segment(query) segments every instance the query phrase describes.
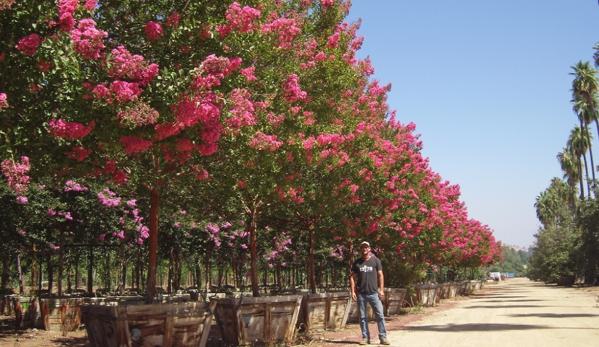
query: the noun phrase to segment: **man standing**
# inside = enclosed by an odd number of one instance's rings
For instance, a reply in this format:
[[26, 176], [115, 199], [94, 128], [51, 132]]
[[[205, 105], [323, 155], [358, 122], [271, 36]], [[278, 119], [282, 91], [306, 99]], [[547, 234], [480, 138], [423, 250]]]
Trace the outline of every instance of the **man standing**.
[[359, 345], [365, 345], [370, 343], [370, 336], [366, 311], [367, 308], [366, 303], [370, 304], [374, 313], [377, 323], [379, 333], [380, 345], [386, 345], [390, 344], [387, 338], [383, 310], [383, 305], [381, 300], [384, 296], [384, 280], [381, 262], [378, 258], [374, 256], [370, 253], [371, 249], [369, 243], [365, 241], [360, 244], [360, 250], [361, 258], [358, 258], [352, 265], [350, 281], [352, 299], [358, 302], [360, 313], [360, 326], [363, 338]]

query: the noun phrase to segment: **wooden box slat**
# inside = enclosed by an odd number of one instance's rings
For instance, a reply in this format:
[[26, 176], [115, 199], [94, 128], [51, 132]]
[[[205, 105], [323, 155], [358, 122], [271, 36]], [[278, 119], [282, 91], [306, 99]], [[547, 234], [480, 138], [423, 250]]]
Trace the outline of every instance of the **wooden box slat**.
[[332, 293], [312, 294], [304, 295], [302, 302], [302, 311], [300, 324], [305, 324], [306, 331], [340, 330], [345, 328], [347, 322], [350, 309], [350, 304], [351, 298], [349, 292], [343, 293]]
[[211, 302], [217, 302], [216, 311], [216, 319], [224, 341], [231, 344], [244, 345], [255, 343], [273, 343], [277, 342], [292, 343], [295, 337], [295, 326], [297, 321], [302, 299], [302, 295], [288, 295], [284, 296], [260, 297], [251, 297], [211, 299]]
[[109, 347], [116, 346], [123, 347], [160, 346], [185, 347], [189, 346], [198, 347], [203, 347], [206, 343], [216, 303], [193, 302], [179, 303], [143, 305], [81, 305], [81, 310], [92, 347]]

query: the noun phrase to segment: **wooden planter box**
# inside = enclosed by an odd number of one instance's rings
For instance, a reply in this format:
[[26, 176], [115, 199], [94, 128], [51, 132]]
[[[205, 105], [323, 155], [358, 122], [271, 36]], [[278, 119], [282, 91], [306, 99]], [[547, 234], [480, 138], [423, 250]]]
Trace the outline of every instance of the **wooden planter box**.
[[14, 296], [13, 299], [14, 308], [16, 319], [16, 326], [22, 328], [43, 328], [43, 323], [40, 310], [38, 301], [36, 297]]
[[449, 285], [448, 299], [455, 298], [458, 294], [458, 293], [461, 287], [461, 284], [457, 283], [450, 283]]
[[59, 331], [63, 331], [67, 332], [76, 330], [81, 324], [81, 312], [78, 306], [83, 303], [83, 298], [40, 298], [41, 314], [44, 327], [45, 330]]
[[282, 296], [260, 297], [222, 298], [218, 299], [211, 298], [211, 303], [216, 303], [215, 315], [217, 324], [224, 342], [228, 344], [241, 345], [246, 345], [255, 343], [262, 344], [284, 343], [289, 344], [293, 342], [295, 338], [296, 326], [302, 300], [302, 295], [280, 295]]
[[298, 319], [298, 326], [304, 324], [306, 332], [313, 331], [334, 330], [340, 330], [345, 328], [347, 322], [350, 306], [351, 297], [348, 291], [344, 293], [334, 293], [312, 294], [304, 295], [302, 302], [300, 315]]
[[13, 295], [0, 295], [0, 314], [9, 316], [13, 315], [14, 310], [13, 309], [13, 305], [12, 301], [13, 299]]
[[438, 292], [437, 297], [440, 299], [447, 299], [449, 298], [450, 286], [452, 286], [448, 283], [439, 283], [441, 284], [437, 284], [438, 288]]
[[83, 303], [87, 304], [96, 305], [138, 305], [145, 304], [145, 297], [139, 296], [109, 296], [105, 297], [89, 297], [83, 298]]
[[407, 289], [403, 288], [384, 288], [385, 295], [383, 303], [384, 307], [384, 312], [385, 316], [396, 315], [400, 313], [402, 307], [405, 300]]
[[414, 286], [416, 296], [416, 300], [417, 304], [424, 306], [433, 306], [436, 304], [437, 300], [438, 286], [434, 284], [423, 284], [419, 285]]
[[91, 347], [129, 347], [154, 346], [177, 347], [205, 347], [212, 321], [215, 303], [191, 302], [190, 303], [154, 304], [139, 304], [92, 305], [84, 304], [80, 306], [82, 316], [89, 338]]

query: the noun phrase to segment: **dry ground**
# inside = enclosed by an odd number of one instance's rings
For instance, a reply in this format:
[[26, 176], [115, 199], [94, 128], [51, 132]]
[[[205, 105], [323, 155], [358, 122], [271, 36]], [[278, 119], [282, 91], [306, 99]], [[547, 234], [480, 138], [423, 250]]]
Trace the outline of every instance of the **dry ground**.
[[[388, 336], [392, 346], [441, 346], [445, 347], [458, 346], [508, 346], [517, 341], [518, 345], [529, 347], [540, 346], [547, 347], [589, 345], [599, 345], [599, 309], [597, 298], [599, 287], [564, 288], [532, 282], [527, 279], [511, 279], [500, 284], [490, 285], [470, 297], [463, 297], [443, 301], [435, 307], [416, 309], [409, 313], [387, 318]], [[85, 330], [71, 332], [64, 338], [61, 332], [50, 332], [34, 329], [14, 329], [14, 318], [0, 315], [0, 346], [22, 347], [45, 346], [59, 346], [78, 347], [89, 346]], [[300, 335], [298, 341], [301, 345], [313, 347], [328, 347], [357, 346], [361, 338], [358, 324], [349, 324], [344, 331], [334, 332], [314, 333], [310, 336]], [[221, 347], [217, 329], [213, 329], [208, 347]], [[377, 331], [376, 323], [371, 323], [370, 330], [374, 335]], [[379, 342], [374, 337], [372, 342]]]

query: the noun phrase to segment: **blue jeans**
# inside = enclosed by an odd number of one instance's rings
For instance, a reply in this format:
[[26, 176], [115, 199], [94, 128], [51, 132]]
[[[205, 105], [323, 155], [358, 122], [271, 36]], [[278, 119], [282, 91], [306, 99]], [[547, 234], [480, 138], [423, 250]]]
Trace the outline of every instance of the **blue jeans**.
[[383, 309], [383, 304], [379, 298], [378, 293], [367, 295], [369, 294], [365, 294], [357, 293], [357, 300], [360, 312], [360, 326], [362, 333], [363, 338], [370, 339], [369, 326], [368, 328], [367, 308], [366, 304], [369, 303], [372, 308], [377, 323], [379, 334], [379, 338], [387, 338]]

